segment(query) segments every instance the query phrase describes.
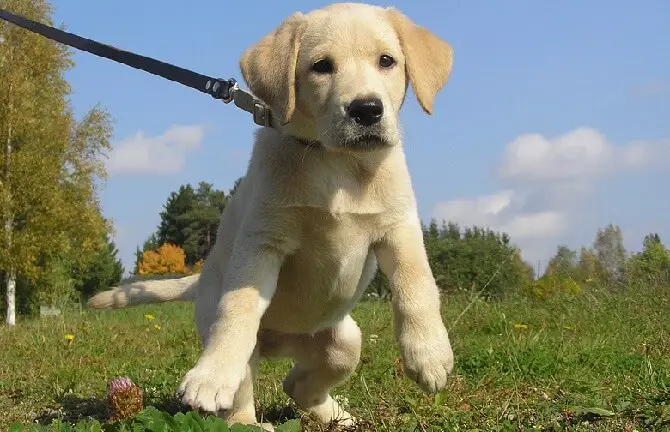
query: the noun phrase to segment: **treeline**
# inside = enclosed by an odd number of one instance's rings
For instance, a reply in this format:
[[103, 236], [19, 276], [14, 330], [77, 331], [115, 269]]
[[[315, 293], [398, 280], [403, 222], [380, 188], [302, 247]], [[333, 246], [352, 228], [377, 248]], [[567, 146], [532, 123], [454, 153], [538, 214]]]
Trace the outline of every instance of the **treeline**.
[[[443, 293], [450, 294], [465, 292], [476, 294], [484, 298], [495, 298], [511, 293], [520, 293], [542, 298], [557, 293], [576, 293], [587, 287], [615, 290], [637, 284], [657, 284], [670, 286], [670, 253], [656, 233], [645, 236], [642, 252], [630, 255], [624, 248], [622, 230], [616, 225], [609, 225], [597, 231], [592, 245], [582, 247], [578, 252], [563, 245], [558, 246], [555, 256], [551, 258], [542, 274], [538, 274], [539, 265], [533, 265], [523, 260], [520, 251], [507, 234], [476, 226], [461, 227], [453, 223], [438, 223], [434, 220], [423, 226], [425, 246], [436, 282]], [[138, 252], [135, 272], [137, 276], [150, 277], [162, 274], [186, 274], [199, 271], [202, 261], [214, 244], [220, 214], [239, 184], [240, 178], [228, 194], [207, 183], [200, 183], [196, 189], [187, 183], [169, 196], [162, 212], [160, 225]], [[388, 280], [378, 271], [368, 290], [368, 297], [384, 298], [390, 295]]]
[[220, 217], [226, 205], [233, 195], [241, 182], [241, 178], [236, 180], [228, 193], [214, 188], [212, 184], [202, 181], [195, 188], [189, 184], [183, 185], [169, 195], [161, 213], [159, 226], [136, 252], [135, 268], [133, 273], [137, 276], [147, 277], [164, 274], [185, 274], [199, 271], [200, 266], [215, 243]]
[[556, 254], [549, 261], [544, 275], [528, 288], [534, 295], [542, 297], [557, 291], [580, 291], [587, 287], [614, 291], [628, 289], [638, 286], [670, 286], [670, 251], [663, 243], [658, 233], [649, 233], [642, 241], [642, 251], [632, 254], [626, 251], [623, 242], [623, 235], [620, 227], [611, 224], [597, 231], [592, 247], [582, 247], [579, 251], [571, 249], [565, 245], [558, 246]]
[[[72, 90], [62, 75], [73, 66], [70, 51], [61, 45], [2, 21], [0, 27], [0, 277], [3, 309], [7, 323], [14, 326], [17, 313], [28, 313], [37, 309], [40, 304], [63, 306], [118, 282], [123, 272], [114, 244], [110, 241], [111, 223], [103, 218], [99, 204], [98, 191], [106, 176], [103, 159], [110, 146], [112, 131], [110, 115], [99, 107], [95, 107], [77, 119], [68, 99]], [[41, 0], [4, 0], [2, 7], [31, 19], [51, 24], [52, 8], [48, 2]]]

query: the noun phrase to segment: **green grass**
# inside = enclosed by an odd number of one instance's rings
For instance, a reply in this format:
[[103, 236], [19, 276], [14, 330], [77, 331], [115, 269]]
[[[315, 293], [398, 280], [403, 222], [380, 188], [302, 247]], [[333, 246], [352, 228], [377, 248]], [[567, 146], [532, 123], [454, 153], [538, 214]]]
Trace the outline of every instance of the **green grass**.
[[[541, 302], [519, 297], [493, 302], [477, 301], [461, 316], [472, 299], [465, 295], [446, 297], [443, 311], [456, 358], [455, 372], [446, 390], [436, 396], [424, 395], [413, 382], [403, 376], [397, 361], [398, 349], [393, 337], [390, 304], [382, 302], [362, 302], [353, 313], [364, 333], [363, 357], [356, 374], [333, 392], [346, 401], [352, 413], [366, 420], [360, 430], [585, 430], [620, 431], [670, 429], [670, 288], [628, 294], [591, 293]], [[104, 397], [108, 380], [125, 374], [145, 390], [145, 403], [172, 414], [184, 409], [173, 395], [184, 373], [195, 363], [201, 349], [193, 323], [192, 304], [163, 304], [113, 311], [70, 313], [64, 317], [21, 321], [16, 328], [0, 328], [0, 431], [15, 422], [49, 424], [54, 418], [72, 422], [91, 417], [105, 422], [107, 414]], [[262, 361], [256, 385], [259, 415], [277, 424], [303, 415], [281, 391], [281, 380], [290, 366], [289, 360]], [[303, 419], [304, 430], [315, 430], [314, 424]], [[64, 338], [67, 333], [76, 336], [71, 344]]]

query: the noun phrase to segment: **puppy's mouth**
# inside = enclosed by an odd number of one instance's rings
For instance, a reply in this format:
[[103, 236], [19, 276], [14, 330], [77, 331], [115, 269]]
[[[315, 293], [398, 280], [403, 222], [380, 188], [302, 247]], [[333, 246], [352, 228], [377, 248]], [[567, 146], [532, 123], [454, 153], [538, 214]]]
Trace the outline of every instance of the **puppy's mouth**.
[[353, 137], [345, 138], [342, 142], [341, 148], [353, 151], [371, 151], [391, 146], [386, 138], [378, 134], [361, 134]]

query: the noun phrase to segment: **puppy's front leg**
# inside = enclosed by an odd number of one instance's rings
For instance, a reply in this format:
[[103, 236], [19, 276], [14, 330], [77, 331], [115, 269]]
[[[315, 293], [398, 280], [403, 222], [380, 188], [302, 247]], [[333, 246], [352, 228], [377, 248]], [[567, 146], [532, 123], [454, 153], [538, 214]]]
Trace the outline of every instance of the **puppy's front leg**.
[[396, 336], [398, 340], [405, 373], [426, 392], [436, 392], [444, 387], [453, 368], [453, 355], [447, 331], [441, 318], [439, 293], [428, 260], [423, 241], [423, 235], [418, 217], [414, 217], [393, 228], [374, 248], [380, 268], [389, 279], [392, 292]]
[[225, 273], [222, 294], [217, 310], [217, 318], [210, 329], [209, 335], [205, 339], [204, 350], [196, 365], [186, 374], [179, 389], [183, 402], [196, 409], [212, 412], [229, 409], [233, 402], [234, 395], [245, 376], [247, 364], [254, 350], [261, 317], [268, 306], [275, 291], [279, 272], [284, 254], [275, 247], [264, 245], [249, 239], [248, 243], [236, 245]]

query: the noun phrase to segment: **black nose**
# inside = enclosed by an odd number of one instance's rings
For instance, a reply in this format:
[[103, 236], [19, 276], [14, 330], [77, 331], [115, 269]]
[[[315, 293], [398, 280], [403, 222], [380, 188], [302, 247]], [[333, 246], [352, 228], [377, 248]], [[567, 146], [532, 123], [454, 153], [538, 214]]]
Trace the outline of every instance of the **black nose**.
[[378, 98], [367, 98], [365, 99], [354, 99], [349, 105], [347, 109], [348, 115], [354, 119], [359, 124], [366, 126], [370, 126], [379, 122], [383, 115], [383, 102]]

